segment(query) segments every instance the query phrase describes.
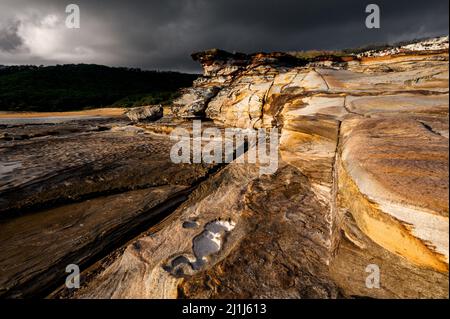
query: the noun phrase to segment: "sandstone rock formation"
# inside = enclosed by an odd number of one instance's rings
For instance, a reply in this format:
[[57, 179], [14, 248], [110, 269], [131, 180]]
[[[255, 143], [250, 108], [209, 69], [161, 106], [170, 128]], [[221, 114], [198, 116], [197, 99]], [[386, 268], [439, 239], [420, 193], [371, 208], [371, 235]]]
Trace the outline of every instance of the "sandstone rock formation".
[[1, 142], [0, 209], [0, 246], [1, 256], [0, 297], [15, 297], [44, 296], [61, 283], [67, 275], [65, 269], [68, 264], [87, 265], [110, 249], [137, 235], [183, 202], [194, 184], [206, 177], [213, 165], [179, 165], [171, 162], [169, 153], [172, 143], [168, 138], [146, 132], [141, 128], [127, 125], [128, 121], [124, 119], [113, 121], [108, 119], [74, 122], [56, 125], [12, 125], [4, 128], [9, 134], [22, 136], [22, 140], [9, 140]]
[[144, 106], [131, 108], [124, 114], [131, 120], [135, 122], [140, 121], [154, 121], [160, 119], [163, 115], [163, 110], [162, 105], [147, 105], [149, 106]]
[[182, 90], [182, 94], [180, 98], [176, 99], [173, 103], [172, 109], [173, 113], [184, 118], [191, 118], [200, 117], [204, 116], [205, 111], [208, 104], [211, 99], [216, 95], [220, 88], [219, 86], [203, 87], [198, 88], [199, 84], [201, 87], [200, 81], [196, 79], [195, 83], [195, 87], [188, 88]]
[[[159, 214], [160, 219], [128, 241], [123, 241], [104, 258], [84, 269], [81, 289], [69, 290], [62, 286], [50, 295], [57, 298], [448, 298], [449, 227], [448, 212], [449, 189], [448, 38], [405, 45], [401, 52], [393, 49], [341, 57], [322, 57], [309, 61], [282, 53], [251, 55], [214, 50], [194, 54], [193, 58], [203, 64], [204, 74], [172, 106], [176, 118], [127, 126], [122, 123], [95, 135], [100, 145], [92, 159], [92, 171], [83, 171], [93, 180], [74, 187], [77, 179], [50, 177], [55, 189], [44, 182], [46, 170], [21, 170], [14, 164], [38, 167], [43, 160], [28, 155], [39, 141], [32, 138], [21, 142], [5, 141], [1, 149], [9, 164], [3, 168], [1, 191], [8, 196], [1, 204], [2, 211], [11, 215], [23, 207], [34, 207], [66, 193], [75, 194], [80, 201], [29, 215], [15, 217], [0, 225], [0, 233], [8, 247], [22, 243], [20, 238], [26, 237], [40, 243], [38, 216], [44, 216], [51, 230], [65, 238], [71, 234], [81, 234], [77, 260], [85, 258], [87, 245], [100, 245], [88, 237], [109, 230], [114, 234], [133, 221], [141, 205], [157, 207], [182, 193], [188, 198], [169, 214]], [[212, 166], [168, 163], [167, 152], [170, 142], [168, 135], [177, 127], [190, 128], [192, 117], [208, 120], [205, 128], [279, 129], [279, 151], [275, 154], [279, 168], [274, 174], [261, 175], [259, 169], [262, 164], [245, 161], [252, 149], [231, 163]], [[25, 271], [30, 252], [17, 255], [5, 248], [9, 258], [1, 264], [8, 269], [0, 282], [0, 286], [19, 293], [33, 275]], [[33, 257], [33, 267], [45, 275], [47, 266], [56, 269], [72, 258], [62, 244], [48, 246], [62, 262]], [[142, 190], [127, 189], [86, 203], [83, 196], [91, 189], [116, 189], [134, 184], [142, 185]], [[59, 221], [57, 217], [72, 214], [89, 227], [79, 233]], [[99, 207], [105, 207], [111, 216], [123, 216], [124, 220], [109, 229]], [[67, 158], [87, 158], [74, 146]], [[32, 180], [45, 191], [39, 197], [31, 184]], [[374, 269], [379, 270], [379, 281], [369, 282]], [[63, 164], [59, 172], [65, 174], [74, 166]], [[55, 152], [59, 148], [48, 144], [47, 153]], [[112, 147], [101, 157], [106, 142]], [[20, 134], [17, 128], [9, 128], [11, 134]], [[14, 195], [17, 187], [25, 196]], [[100, 177], [108, 181], [108, 186], [98, 181]], [[13, 269], [20, 259], [23, 266]], [[24, 232], [13, 235], [20, 226]], [[89, 216], [79, 213], [88, 208]], [[115, 153], [118, 158], [105, 159]]]
[[402, 45], [394, 46], [390, 48], [382, 50], [371, 50], [365, 51], [359, 54], [358, 53], [358, 57], [377, 56], [388, 56], [396, 54], [425, 51], [438, 51], [449, 48], [449, 40], [448, 36], [443, 36], [441, 37], [433, 38], [406, 44]]
[[[408, 52], [392, 56], [380, 52], [372, 57], [353, 57], [343, 61], [317, 61], [305, 65], [282, 54], [256, 55], [231, 54], [216, 49], [192, 56], [204, 65], [204, 76], [179, 101], [195, 100], [201, 111], [218, 125], [246, 128], [281, 127], [278, 171], [270, 176], [259, 176], [256, 165], [232, 163], [200, 186], [180, 208], [161, 224], [151, 229], [102, 266], [104, 270], [92, 277], [72, 297], [155, 298], [309, 298], [364, 297], [393, 298], [448, 297], [448, 40], [443, 40], [444, 48], [434, 47], [428, 54], [424, 49], [428, 44], [410, 46]], [[367, 267], [374, 264], [380, 269], [381, 282], [378, 288], [366, 286]], [[192, 112], [180, 109], [179, 116], [189, 116]]]

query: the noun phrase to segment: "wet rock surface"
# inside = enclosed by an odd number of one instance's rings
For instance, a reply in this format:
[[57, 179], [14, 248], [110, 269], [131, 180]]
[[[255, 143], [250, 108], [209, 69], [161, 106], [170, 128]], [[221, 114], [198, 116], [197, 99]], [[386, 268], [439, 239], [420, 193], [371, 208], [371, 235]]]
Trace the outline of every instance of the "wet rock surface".
[[[207, 175], [212, 166], [200, 164], [178, 165], [171, 162], [169, 153], [172, 143], [167, 136], [157, 135], [123, 121], [102, 119], [99, 123], [92, 121], [88, 124], [83, 121], [51, 126], [52, 134], [20, 140], [7, 140], [0, 143], [1, 163], [0, 188], [0, 214], [1, 260], [0, 295], [6, 297], [25, 297], [48, 292], [52, 285], [61, 283], [61, 279], [66, 277], [65, 267], [72, 263], [80, 265], [88, 264], [98, 254], [103, 254], [105, 250], [120, 244], [131, 235], [136, 236], [145, 224], [159, 219], [186, 199], [190, 187]], [[33, 125], [26, 127], [11, 126], [5, 129], [7, 134], [46, 132], [50, 129], [47, 125]]]
[[[283, 53], [251, 55], [212, 50], [192, 55], [204, 68], [204, 75], [172, 105], [174, 117], [161, 119], [157, 122], [131, 125], [125, 121], [68, 130], [72, 124], [58, 127], [59, 133], [33, 135], [31, 128], [8, 127], [4, 132], [10, 136], [27, 134], [29, 138], [17, 139], [2, 136], [0, 150], [2, 154], [0, 211], [5, 217], [0, 226], [5, 249], [0, 293], [20, 295], [33, 277], [51, 278], [49, 271], [71, 260], [88, 259], [87, 247], [99, 250], [134, 221], [146, 211], [157, 211], [158, 207], [168, 205], [181, 194], [185, 197], [168, 213], [154, 213], [161, 217], [118, 245], [108, 248], [83, 270], [81, 288], [73, 290], [61, 286], [50, 295], [57, 298], [448, 298], [448, 254], [449, 246], [448, 191], [448, 38], [406, 46], [400, 51], [369, 52], [344, 59], [322, 59], [308, 63]], [[261, 164], [237, 160], [222, 165], [175, 164], [170, 161], [169, 150], [173, 144], [168, 135], [178, 127], [192, 131], [191, 117], [207, 119], [204, 128], [278, 128], [279, 150], [275, 155], [279, 166], [275, 173], [260, 175]], [[31, 252], [27, 238], [56, 257], [46, 259]], [[367, 282], [374, 268], [379, 270], [379, 282], [374, 286]], [[61, 242], [50, 244], [52, 232], [62, 237]], [[76, 244], [67, 239], [72, 236], [82, 236]], [[25, 247], [19, 254], [7, 247]], [[26, 293], [31, 294], [39, 288], [31, 286]], [[37, 131], [55, 132], [42, 126]], [[240, 159], [247, 159], [251, 146]], [[49, 233], [40, 232], [41, 227], [48, 229]], [[107, 232], [94, 240], [90, 237]], [[111, 219], [106, 223], [105, 210]], [[80, 223], [88, 228], [77, 229]]]
[[129, 119], [135, 122], [142, 121], [154, 121], [160, 119], [163, 115], [163, 110], [162, 105], [149, 105], [145, 106], [130, 108], [125, 114]]

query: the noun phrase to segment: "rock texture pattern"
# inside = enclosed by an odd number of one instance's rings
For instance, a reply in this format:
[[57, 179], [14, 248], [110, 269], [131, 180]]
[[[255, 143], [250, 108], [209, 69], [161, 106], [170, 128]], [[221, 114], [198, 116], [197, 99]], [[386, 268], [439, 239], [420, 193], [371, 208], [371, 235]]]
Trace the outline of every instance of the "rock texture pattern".
[[139, 234], [185, 200], [192, 186], [206, 176], [213, 165], [179, 165], [171, 162], [169, 153], [173, 143], [165, 136], [155, 135], [139, 127], [127, 125], [128, 121], [120, 119], [113, 122], [109, 119], [103, 119], [55, 125], [12, 125], [2, 128], [11, 136], [22, 136], [20, 140], [7, 139], [1, 142], [0, 207], [0, 270], [0, 297], [17, 297], [44, 296], [67, 276], [65, 269], [68, 264], [75, 264], [84, 267], [110, 249]]
[[[177, 117], [153, 123], [115, 126], [102, 133], [85, 133], [76, 138], [88, 138], [89, 134], [98, 134], [96, 140], [102, 145], [92, 155], [92, 176], [79, 187], [70, 176], [63, 180], [45, 174], [45, 169], [38, 169], [45, 162], [29, 155], [38, 139], [30, 138], [18, 142], [4, 136], [2, 167], [0, 212], [10, 214], [21, 208], [31, 207], [70, 192], [82, 199], [89, 189], [116, 189], [133, 184], [142, 185], [142, 190], [131, 189], [94, 200], [84, 216], [85, 201], [60, 208], [50, 208], [36, 215], [16, 217], [0, 225], [0, 231], [8, 260], [0, 262], [3, 269], [0, 292], [17, 291], [39, 270], [43, 274], [49, 269], [62, 266], [51, 259], [44, 261], [38, 256], [33, 257], [33, 268], [27, 272], [29, 254], [15, 254], [8, 248], [26, 238], [40, 241], [38, 218], [44, 215], [49, 230], [62, 234], [65, 223], [51, 221], [71, 214], [88, 226], [79, 242], [77, 259], [84, 259], [91, 237], [108, 229], [98, 207], [105, 207], [112, 217], [123, 216], [122, 226], [133, 220], [142, 205], [156, 207], [181, 193], [191, 192], [182, 204], [137, 235], [82, 272], [82, 288], [70, 291], [62, 286], [50, 295], [55, 298], [433, 298], [449, 298], [449, 224], [449, 198], [448, 37], [392, 48], [343, 57], [322, 57], [309, 61], [282, 53], [251, 55], [214, 50], [192, 54], [203, 65], [204, 74], [173, 103], [171, 112]], [[247, 154], [229, 164], [212, 166], [169, 163], [167, 158], [168, 134], [178, 126], [191, 127], [191, 119], [200, 117], [208, 121], [205, 128], [279, 129], [279, 149], [275, 155], [279, 166], [275, 173], [261, 176], [259, 168], [262, 164], [245, 161]], [[63, 243], [47, 246], [58, 258], [69, 259]], [[58, 169], [63, 175], [74, 167], [68, 161]], [[103, 157], [104, 146], [114, 134], [114, 142]], [[10, 127], [7, 136], [21, 135], [20, 129]], [[36, 169], [19, 169], [30, 160]], [[76, 147], [65, 156], [78, 159]], [[42, 190], [39, 196], [30, 183], [38, 183]], [[103, 225], [93, 229], [89, 217]], [[48, 154], [61, 148], [48, 146]], [[54, 187], [42, 182], [49, 177]], [[14, 268], [17, 260], [23, 260], [22, 266]], [[132, 182], [127, 178], [131, 171], [135, 176]], [[125, 201], [118, 209], [114, 203]], [[68, 235], [76, 232], [69, 226]]]
[[124, 114], [131, 120], [135, 122], [142, 121], [154, 121], [160, 119], [163, 115], [163, 110], [162, 105], [147, 105], [149, 106], [144, 106], [131, 108]]
[[[178, 101], [185, 101], [186, 108], [175, 105], [180, 117], [188, 117], [200, 110], [219, 126], [246, 128], [280, 128], [279, 166], [276, 173], [266, 176], [258, 175], [258, 165], [232, 163], [203, 183], [170, 217], [154, 227], [102, 264], [102, 270], [94, 275], [71, 297], [146, 298], [323, 298], [356, 297], [391, 298], [448, 298], [448, 257], [449, 251], [448, 186], [448, 38], [442, 38], [432, 45], [426, 43], [411, 45], [401, 52], [386, 51], [340, 59], [317, 61], [305, 64], [285, 54], [231, 54], [216, 49], [193, 55], [204, 66], [204, 76]], [[374, 266], [380, 271], [379, 283], [375, 287], [366, 281]]]

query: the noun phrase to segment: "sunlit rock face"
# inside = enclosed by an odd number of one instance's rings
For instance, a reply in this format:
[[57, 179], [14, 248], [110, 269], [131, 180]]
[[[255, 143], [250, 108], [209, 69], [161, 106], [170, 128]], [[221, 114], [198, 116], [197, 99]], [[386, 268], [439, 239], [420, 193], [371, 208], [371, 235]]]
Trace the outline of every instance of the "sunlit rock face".
[[154, 121], [160, 119], [163, 115], [163, 110], [162, 105], [147, 105], [149, 106], [145, 106], [130, 108], [125, 114], [129, 119], [135, 122], [142, 121]]
[[449, 36], [442, 36], [426, 40], [397, 46], [383, 50], [372, 50], [360, 53], [357, 57], [367, 57], [384, 56], [388, 56], [398, 54], [415, 52], [420, 51], [433, 51], [448, 50], [449, 46]]
[[[206, 177], [174, 212], [99, 262], [95, 271], [91, 271], [78, 291], [59, 290], [53, 296], [79, 298], [343, 298], [363, 297], [384, 298], [449, 298], [448, 144], [448, 38], [430, 43], [416, 43], [404, 50], [353, 55], [345, 58], [327, 57], [308, 62], [283, 53], [249, 55], [215, 50], [197, 53], [192, 56], [204, 66], [204, 74], [171, 105], [179, 125], [191, 126], [187, 118], [204, 118], [210, 127], [269, 128], [277, 127], [279, 131], [278, 170], [272, 174], [260, 175], [260, 162], [253, 164], [236, 160]], [[165, 141], [175, 123], [139, 125], [142, 129]]]

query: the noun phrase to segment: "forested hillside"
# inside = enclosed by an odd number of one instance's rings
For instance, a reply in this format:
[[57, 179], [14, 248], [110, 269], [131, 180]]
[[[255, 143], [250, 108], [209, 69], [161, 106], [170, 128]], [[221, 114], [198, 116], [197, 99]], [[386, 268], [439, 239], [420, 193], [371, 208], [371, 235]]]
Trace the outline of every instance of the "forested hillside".
[[179, 88], [190, 86], [197, 75], [174, 72], [144, 71], [139, 69], [110, 67], [100, 65], [84, 64], [69, 64], [71, 65], [41, 66], [0, 66], [0, 111], [61, 111], [74, 110], [97, 107], [116, 106], [122, 106], [127, 107], [147, 104], [166, 103], [175, 97]]

